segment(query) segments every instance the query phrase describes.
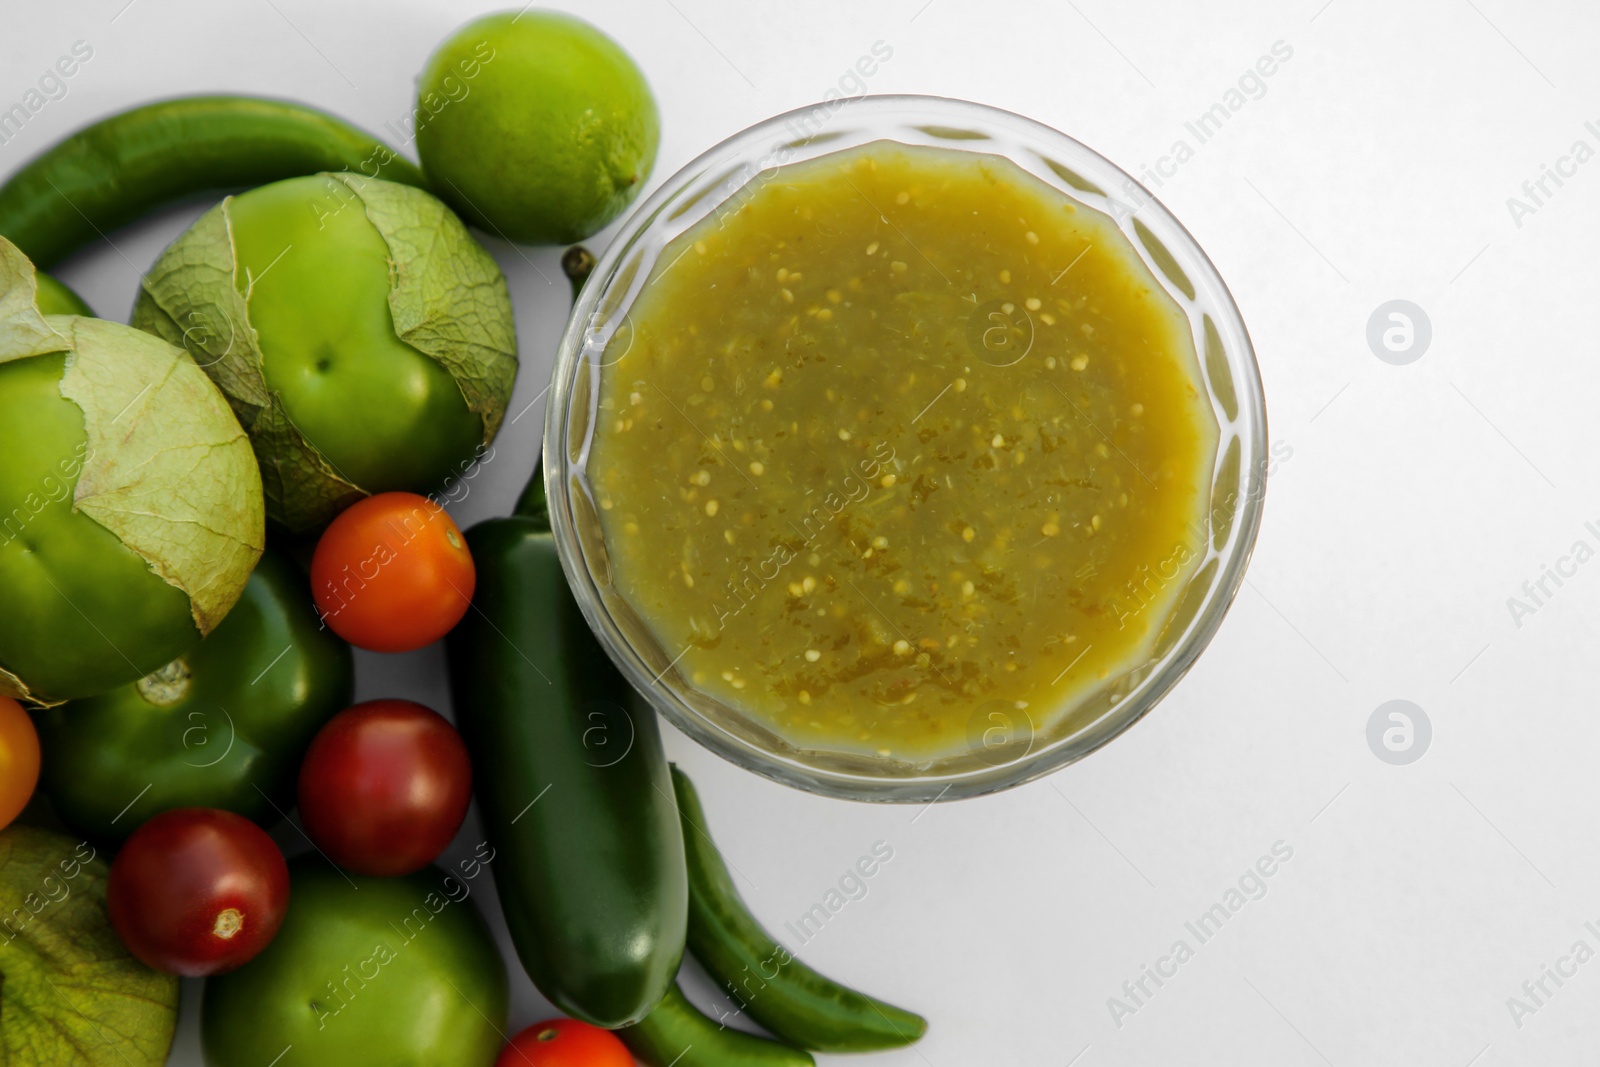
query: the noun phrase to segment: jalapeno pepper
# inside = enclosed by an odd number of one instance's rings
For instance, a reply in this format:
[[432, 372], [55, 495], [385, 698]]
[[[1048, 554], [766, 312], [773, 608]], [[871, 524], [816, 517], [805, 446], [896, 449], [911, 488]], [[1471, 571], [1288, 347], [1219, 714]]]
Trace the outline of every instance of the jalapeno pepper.
[[[608, 1029], [642, 1021], [671, 987], [683, 955], [687, 904], [684, 855], [663, 746], [654, 712], [630, 713], [631, 690], [591, 631], [569, 587], [550, 529], [542, 476], [536, 470], [513, 515], [480, 523], [465, 533], [478, 574], [472, 608], [446, 639], [455, 716], [473, 759], [475, 786], [490, 843], [497, 850], [494, 875], [513, 943], [525, 969], [543, 995], [568, 1015]], [[563, 264], [577, 287], [593, 258], [570, 253]]]
[[927, 1024], [922, 1017], [850, 989], [812, 970], [775, 941], [749, 912], [707, 830], [703, 808], [689, 778], [675, 765], [672, 772], [684, 834], [690, 885], [688, 947], [709, 973], [733, 994], [746, 1014], [782, 1040], [814, 1051], [841, 1053], [887, 1049], [911, 1044], [925, 1035]]
[[16, 243], [42, 271], [82, 246], [172, 201], [206, 190], [253, 187], [295, 176], [344, 170], [424, 188], [427, 182], [418, 168], [369, 135], [326, 113], [288, 102], [244, 96], [192, 96], [145, 105], [98, 121], [61, 141], [20, 169], [0, 189], [0, 234]]

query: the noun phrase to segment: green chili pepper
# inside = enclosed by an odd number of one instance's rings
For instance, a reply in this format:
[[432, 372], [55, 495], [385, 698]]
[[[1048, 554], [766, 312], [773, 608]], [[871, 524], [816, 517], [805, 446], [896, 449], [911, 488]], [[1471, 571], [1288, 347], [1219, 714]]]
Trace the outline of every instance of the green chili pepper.
[[243, 96], [192, 96], [146, 105], [98, 121], [61, 141], [18, 171], [0, 190], [0, 234], [12, 240], [43, 271], [83, 245], [175, 200], [206, 190], [253, 187], [291, 177], [342, 170], [424, 188], [427, 182], [418, 168], [369, 135], [325, 113], [288, 102]]
[[43, 758], [42, 785], [62, 819], [77, 832], [100, 842], [121, 841], [154, 815], [176, 807], [214, 807], [232, 811], [270, 826], [293, 805], [300, 758], [321, 725], [351, 702], [354, 662], [350, 647], [319, 623], [303, 571], [270, 548], [247, 582], [243, 596], [219, 626], [191, 651], [135, 684], [37, 713]]
[[724, 1027], [702, 1013], [690, 1003], [678, 987], [673, 985], [655, 1009], [639, 1024], [615, 1032], [632, 1053], [651, 1067], [802, 1067], [816, 1063], [810, 1054], [783, 1044]]
[[748, 911], [707, 831], [703, 809], [690, 779], [676, 766], [671, 769], [683, 826], [690, 885], [688, 947], [709, 973], [732, 993], [744, 1012], [770, 1032], [793, 1045], [821, 1052], [840, 1053], [887, 1049], [911, 1044], [925, 1035], [927, 1024], [923, 1017], [839, 985], [798, 961], [764, 929]]

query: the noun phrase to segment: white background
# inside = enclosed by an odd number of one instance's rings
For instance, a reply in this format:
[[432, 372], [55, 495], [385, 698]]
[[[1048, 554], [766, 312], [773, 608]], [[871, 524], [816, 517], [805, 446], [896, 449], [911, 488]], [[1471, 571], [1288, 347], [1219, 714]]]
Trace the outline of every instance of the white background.
[[[1278, 40], [1294, 50], [1255, 98], [1156, 191], [1211, 255], [1241, 305], [1263, 367], [1273, 440], [1293, 453], [1275, 472], [1249, 581], [1207, 655], [1158, 710], [1105, 751], [1044, 781], [995, 797], [919, 811], [820, 800], [738, 771], [669, 731], [668, 749], [699, 781], [717, 839], [741, 872], [752, 908], [775, 928], [806, 911], [877, 840], [895, 857], [801, 954], [816, 967], [927, 1014], [933, 1027], [921, 1046], [861, 1061], [892, 1065], [1382, 1064], [1454, 1067], [1593, 1062], [1600, 1021], [1600, 962], [1591, 962], [1518, 1028], [1505, 1001], [1577, 941], [1600, 912], [1600, 812], [1594, 784], [1600, 741], [1589, 652], [1600, 617], [1600, 561], [1588, 564], [1518, 628], [1505, 602], [1600, 519], [1594, 476], [1596, 233], [1600, 231], [1600, 161], [1587, 164], [1519, 227], [1505, 201], [1582, 138], [1599, 150], [1598, 10], [1582, 4], [1469, 0], [1255, 0], [1157, 5], [1091, 0], [807, 0], [596, 0], [576, 7], [635, 55], [659, 97], [665, 131], [655, 182], [715, 142], [768, 115], [817, 100], [880, 39], [894, 50], [868, 88], [964, 97], [1025, 113], [1072, 134], [1133, 172], [1154, 162]], [[6, 2], [0, 44], [0, 109], [8, 108], [78, 39], [95, 56], [0, 155], [0, 177], [87, 120], [159, 96], [224, 89], [305, 99], [377, 131], [409, 114], [414, 76], [435, 44], [485, 3], [299, 0], [87, 0], [69, 5]], [[553, 251], [489, 242], [513, 286], [523, 361], [513, 413], [543, 391], [569, 298]], [[1136, 1014], [1114, 1025], [1106, 1000], [1156, 958], [1257, 859], [1282, 839], [1294, 858]], [[141, 270], [205, 205], [193, 204], [91, 249], [59, 271], [104, 317], [126, 318]], [[456, 512], [463, 525], [508, 510], [532, 465], [542, 424], [542, 401], [501, 434], [499, 457]], [[1380, 763], [1364, 739], [1368, 716], [1392, 698], [1415, 700], [1433, 720], [1432, 749], [1409, 767]], [[1364, 340], [1368, 315], [1392, 297], [1417, 302], [1433, 322], [1432, 347], [1409, 367], [1380, 363]], [[361, 696], [404, 696], [447, 707], [442, 656], [360, 657]], [[515, 1027], [548, 1014], [510, 954]], [[192, 985], [174, 1063], [199, 1064]]]

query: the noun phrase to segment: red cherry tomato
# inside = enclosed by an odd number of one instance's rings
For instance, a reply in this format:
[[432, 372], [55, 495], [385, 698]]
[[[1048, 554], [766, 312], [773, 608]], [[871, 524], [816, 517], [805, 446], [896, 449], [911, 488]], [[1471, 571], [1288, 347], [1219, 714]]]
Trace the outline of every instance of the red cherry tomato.
[[535, 1024], [517, 1034], [502, 1051], [494, 1067], [633, 1067], [634, 1060], [622, 1042], [610, 1032], [573, 1019], [559, 1018]]
[[415, 872], [434, 860], [451, 841], [464, 820], [471, 797], [471, 765], [466, 746], [451, 724], [426, 706], [392, 698], [358, 704], [338, 714], [325, 725], [313, 741], [302, 764], [298, 787], [299, 808], [306, 833], [331, 860], [357, 874], [392, 877]]
[[288, 905], [289, 879], [285, 858], [270, 837], [249, 819], [213, 808], [172, 809], [147, 821], [123, 845], [111, 867], [108, 885], [108, 909], [112, 925], [131, 952], [154, 969], [190, 977], [208, 976], [236, 969], [262, 951], [277, 933]]
[[30, 717], [17, 701], [0, 695], [0, 830], [10, 824], [28, 804], [37, 783], [40, 771], [40, 747], [36, 730]]
[[377, 652], [406, 652], [438, 641], [456, 625], [468, 609], [475, 587], [475, 567], [462, 533], [445, 510], [432, 500], [412, 493], [389, 492], [362, 499], [335, 518], [317, 543], [311, 566], [312, 587], [317, 606], [328, 626], [353, 645]]

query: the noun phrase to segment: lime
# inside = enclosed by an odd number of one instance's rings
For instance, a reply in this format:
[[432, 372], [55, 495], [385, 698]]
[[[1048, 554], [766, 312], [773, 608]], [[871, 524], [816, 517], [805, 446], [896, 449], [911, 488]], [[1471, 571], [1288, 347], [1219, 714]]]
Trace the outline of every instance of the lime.
[[648, 178], [659, 144], [659, 113], [643, 73], [617, 43], [583, 20], [551, 11], [492, 14], [470, 23], [449, 37], [431, 56], [421, 76], [416, 116], [418, 152], [434, 191], [472, 224], [512, 240], [534, 243], [573, 243], [603, 228], [631, 202]]

